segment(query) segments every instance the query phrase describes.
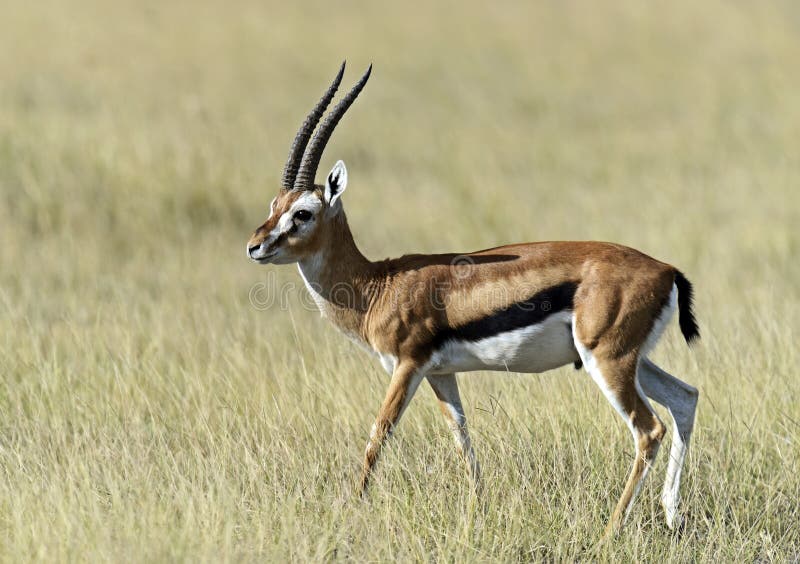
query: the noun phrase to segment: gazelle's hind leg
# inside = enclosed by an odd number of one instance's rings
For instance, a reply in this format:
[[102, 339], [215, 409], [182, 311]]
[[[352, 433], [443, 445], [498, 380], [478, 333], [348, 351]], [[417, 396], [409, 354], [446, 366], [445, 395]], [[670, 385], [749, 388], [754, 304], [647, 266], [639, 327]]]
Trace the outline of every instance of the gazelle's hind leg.
[[576, 345], [584, 365], [605, 396], [627, 424], [633, 436], [636, 452], [634, 462], [622, 493], [606, 529], [606, 535], [620, 531], [630, 511], [636, 496], [655, 458], [666, 430], [663, 424], [653, 410], [638, 384], [637, 377], [637, 358], [633, 355], [628, 355], [620, 359], [598, 359], [576, 339]]
[[668, 409], [674, 422], [674, 429], [668, 467], [662, 497], [662, 501], [666, 514], [667, 523], [670, 528], [680, 527], [682, 519], [678, 512], [679, 492], [681, 473], [693, 427], [699, 394], [697, 389], [665, 372], [645, 357], [640, 363], [639, 380], [644, 392], [651, 398]]
[[453, 436], [466, 465], [469, 476], [476, 492], [480, 491], [481, 484], [480, 477], [480, 468], [471, 444], [470, 437], [467, 428], [466, 418], [461, 401], [457, 382], [455, 374], [443, 374], [445, 375], [428, 376], [428, 380], [436, 395], [442, 412], [446, 419]]

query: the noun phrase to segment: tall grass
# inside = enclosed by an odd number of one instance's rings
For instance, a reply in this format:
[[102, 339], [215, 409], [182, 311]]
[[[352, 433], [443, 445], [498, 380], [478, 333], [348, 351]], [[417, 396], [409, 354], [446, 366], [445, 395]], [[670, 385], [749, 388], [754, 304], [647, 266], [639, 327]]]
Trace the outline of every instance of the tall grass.
[[[689, 352], [673, 327], [654, 356], [660, 364], [701, 389], [701, 403], [683, 490], [688, 523], [682, 537], [668, 532], [657, 500], [667, 462], [664, 449], [622, 535], [598, 555], [611, 559], [736, 561], [800, 559], [800, 382], [796, 341], [800, 332], [800, 73], [800, 12], [793, 2], [640, 4], [446, 2], [404, 6], [356, 3], [117, 3], [81, 1], [7, 4], [0, 22], [0, 556], [4, 560], [218, 561], [309, 560], [514, 560], [595, 558], [594, 545], [621, 489], [633, 452], [628, 432], [584, 373], [567, 368], [540, 376], [473, 373], [460, 378], [470, 423], [485, 475], [486, 497], [476, 505], [430, 390], [421, 388], [386, 453], [366, 503], [351, 499], [365, 439], [388, 380], [378, 366], [308, 310], [294, 269], [259, 268], [246, 261], [244, 247], [251, 230], [265, 218], [294, 130], [345, 56], [352, 81], [369, 62], [376, 63], [372, 81], [338, 130], [323, 159], [323, 169], [343, 157], [352, 177], [344, 201], [359, 245], [372, 259], [407, 252], [464, 251], [517, 241], [544, 239], [614, 239], [679, 266], [695, 284], [703, 341]], [[249, 291], [265, 282], [286, 292], [286, 307], [255, 308]]]

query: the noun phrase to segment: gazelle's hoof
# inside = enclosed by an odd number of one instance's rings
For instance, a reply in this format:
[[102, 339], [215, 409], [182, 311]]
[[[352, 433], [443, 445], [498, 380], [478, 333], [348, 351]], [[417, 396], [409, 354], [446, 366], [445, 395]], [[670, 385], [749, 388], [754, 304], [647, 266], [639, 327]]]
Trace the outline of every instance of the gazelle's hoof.
[[679, 512], [676, 506], [678, 504], [669, 504], [662, 499], [662, 506], [665, 512], [667, 525], [671, 531], [680, 532], [684, 529], [685, 521], [684, 516]]
[[613, 532], [609, 532], [609, 528], [606, 528], [602, 536], [598, 539], [594, 545], [594, 550], [599, 553], [607, 549], [607, 547], [611, 545], [613, 540], [616, 536]]
[[602, 547], [618, 536], [621, 529], [620, 525], [614, 523], [613, 518], [607, 525], [602, 536], [597, 543], [596, 548], [601, 548]]

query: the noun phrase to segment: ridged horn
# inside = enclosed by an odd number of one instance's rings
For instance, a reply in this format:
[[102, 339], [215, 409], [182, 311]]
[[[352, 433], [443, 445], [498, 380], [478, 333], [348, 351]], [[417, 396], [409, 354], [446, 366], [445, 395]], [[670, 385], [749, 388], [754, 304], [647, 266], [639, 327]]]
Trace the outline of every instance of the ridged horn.
[[338, 73], [325, 93], [303, 122], [292, 144], [284, 169], [281, 184], [284, 191], [292, 190], [306, 146], [314, 130], [334, 96], [341, 82], [345, 68], [346, 61], [342, 63]]
[[294, 190], [313, 190], [315, 176], [323, 151], [335, 128], [342, 117], [355, 100], [365, 85], [371, 73], [372, 66], [372, 64], [361, 78], [353, 87], [344, 98], [342, 98], [322, 123], [306, 149], [295, 181]]

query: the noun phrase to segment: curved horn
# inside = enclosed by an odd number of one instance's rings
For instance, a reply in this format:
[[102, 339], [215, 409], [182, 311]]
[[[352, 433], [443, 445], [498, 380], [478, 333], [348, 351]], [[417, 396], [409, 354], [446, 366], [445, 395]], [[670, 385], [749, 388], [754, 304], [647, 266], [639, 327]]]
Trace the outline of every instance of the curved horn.
[[327, 107], [333, 98], [341, 82], [345, 68], [346, 61], [343, 62], [337, 75], [325, 93], [303, 122], [292, 144], [284, 169], [281, 184], [283, 190], [291, 190], [294, 185], [296, 177], [303, 154], [310, 137]]
[[325, 147], [339, 121], [357, 97], [365, 85], [371, 73], [372, 67], [371, 64], [361, 79], [353, 87], [344, 98], [343, 97], [325, 119], [308, 146], [305, 152], [295, 181], [294, 190], [313, 190], [315, 174]]

